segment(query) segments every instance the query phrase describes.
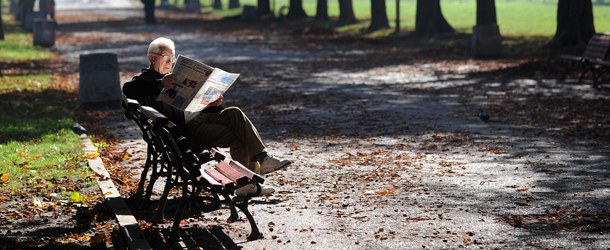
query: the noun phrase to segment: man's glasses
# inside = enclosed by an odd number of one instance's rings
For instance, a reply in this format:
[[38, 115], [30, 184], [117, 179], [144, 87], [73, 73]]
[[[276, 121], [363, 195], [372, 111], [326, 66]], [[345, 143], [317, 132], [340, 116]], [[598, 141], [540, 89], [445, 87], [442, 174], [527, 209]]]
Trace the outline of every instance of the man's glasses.
[[165, 55], [157, 53], [152, 53], [155, 54], [163, 57], [161, 58], [165, 61], [168, 61], [173, 62], [177, 59], [173, 56]]

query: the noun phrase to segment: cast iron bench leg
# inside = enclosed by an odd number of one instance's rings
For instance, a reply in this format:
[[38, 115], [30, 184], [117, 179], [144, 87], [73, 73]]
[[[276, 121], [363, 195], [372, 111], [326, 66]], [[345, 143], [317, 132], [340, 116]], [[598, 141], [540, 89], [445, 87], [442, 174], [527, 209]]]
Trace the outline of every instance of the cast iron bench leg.
[[[166, 184], [164, 188], [164, 192], [159, 200], [159, 205], [155, 215], [155, 220], [164, 220], [164, 211], [167, 201], [168, 196], [170, 191], [174, 185], [174, 181], [177, 183], [179, 176], [175, 176], [176, 180], [173, 180], [172, 176], [173, 177], [174, 177], [171, 173], [171, 169], [169, 166], [167, 169], [167, 173]], [[150, 182], [149, 187], [151, 187], [155, 184]], [[183, 182], [186, 183], [188, 182]]]
[[174, 243], [178, 241], [179, 239], [180, 226], [183, 212], [191, 196], [195, 195], [194, 191], [189, 197], [189, 193], [188, 188], [189, 184], [186, 180], [182, 184], [182, 191], [183, 189], [182, 197], [180, 200], [179, 207], [174, 216], [174, 220], [170, 234], [169, 241], [170, 243]]
[[262, 238], [263, 236], [260, 232], [254, 219], [248, 209], [248, 199], [247, 199], [242, 202], [238, 203], [236, 203], [236, 206], [244, 213], [248, 220], [250, 224], [251, 228], [251, 234], [246, 238], [249, 240], [254, 240]]
[[147, 148], [147, 158], [142, 172], [140, 178], [141, 178], [136, 193], [133, 195], [138, 199], [143, 198], [145, 186], [149, 169], [150, 169], [153, 164], [154, 164], [156, 168], [156, 157], [155, 157], [153, 152], [155, 152], [153, 147], [149, 144]]

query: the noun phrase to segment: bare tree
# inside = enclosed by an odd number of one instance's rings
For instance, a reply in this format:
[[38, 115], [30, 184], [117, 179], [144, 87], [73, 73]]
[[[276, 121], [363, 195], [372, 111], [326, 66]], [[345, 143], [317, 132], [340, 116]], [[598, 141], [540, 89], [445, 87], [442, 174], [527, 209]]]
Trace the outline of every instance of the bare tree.
[[340, 13], [339, 18], [337, 25], [339, 26], [343, 26], [358, 23], [358, 21], [355, 16], [354, 13], [353, 9], [352, 0], [339, 0]]
[[557, 23], [557, 29], [553, 40], [545, 46], [549, 48], [574, 47], [584, 47], [595, 33], [594, 21], [591, 0], [559, 0], [558, 4]]
[[416, 36], [429, 37], [441, 33], [455, 32], [451, 25], [447, 22], [442, 13], [440, 5], [440, 0], [417, 0], [416, 13], [416, 19], [415, 30], [412, 34], [412, 36]]
[[316, 12], [315, 21], [327, 21], [329, 20], [328, 11], [328, 0], [317, 0], [317, 5]]
[[367, 28], [367, 32], [371, 32], [376, 31], [382, 29], [389, 28], [389, 21], [388, 21], [386, 9], [385, 0], [371, 0], [371, 23], [369, 27]]
[[290, 0], [290, 4], [288, 14], [287, 12], [286, 18], [300, 18], [307, 17], [307, 15], [303, 8], [302, 1], [303, 0]]

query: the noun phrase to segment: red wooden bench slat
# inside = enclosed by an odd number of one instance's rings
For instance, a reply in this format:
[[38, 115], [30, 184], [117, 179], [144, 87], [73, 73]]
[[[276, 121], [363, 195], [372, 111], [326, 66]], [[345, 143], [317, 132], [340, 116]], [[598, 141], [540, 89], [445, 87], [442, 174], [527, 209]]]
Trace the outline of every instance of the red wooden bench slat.
[[212, 168], [206, 168], [204, 171], [210, 176], [222, 184], [224, 188], [229, 190], [234, 188], [235, 186], [235, 184], [229, 179], [214, 169]]
[[237, 171], [233, 168], [226, 162], [222, 161], [223, 162], [220, 162], [215, 165], [215, 169], [226, 177], [233, 181], [237, 186], [241, 186], [248, 183], [249, 182], [249, 178], [245, 175], [240, 172]]
[[209, 183], [207, 184], [213, 192], [218, 192], [222, 191], [222, 184], [217, 181], [212, 177], [203, 171], [200, 171], [201, 175], [198, 177], [197, 178], [200, 182], [202, 178], [203, 179]]
[[251, 181], [257, 183], [261, 184], [264, 182], [264, 178], [263, 178], [259, 175], [248, 169], [238, 162], [233, 160], [231, 160], [229, 164], [233, 169], [248, 177]]

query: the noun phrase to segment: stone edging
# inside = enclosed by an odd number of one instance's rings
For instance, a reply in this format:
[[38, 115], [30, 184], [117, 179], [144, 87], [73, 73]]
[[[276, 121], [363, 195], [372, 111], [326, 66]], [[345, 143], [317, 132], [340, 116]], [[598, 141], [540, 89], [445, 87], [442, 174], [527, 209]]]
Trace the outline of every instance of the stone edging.
[[[107, 204], [119, 224], [121, 233], [125, 236], [129, 249], [152, 249], [139, 227], [138, 223], [112, 181], [100, 157], [99, 156], [92, 159], [88, 159], [88, 164], [92, 170], [98, 177], [97, 182]], [[97, 149], [93, 145], [89, 138], [85, 134], [81, 134], [80, 137], [84, 146], [83, 150], [85, 154], [92, 153], [96, 153]]]

